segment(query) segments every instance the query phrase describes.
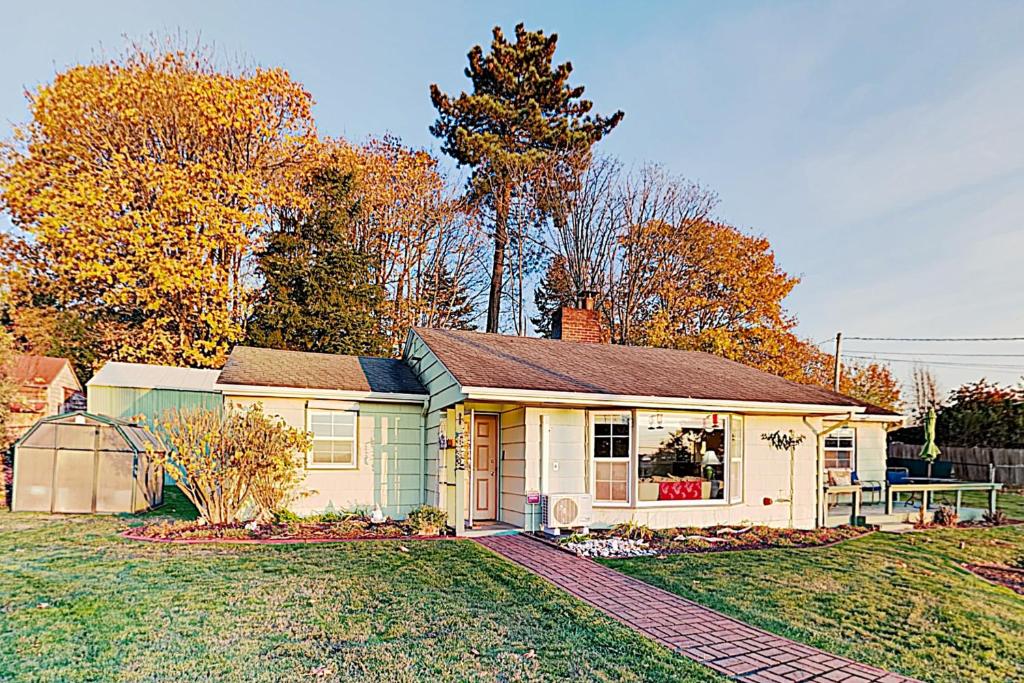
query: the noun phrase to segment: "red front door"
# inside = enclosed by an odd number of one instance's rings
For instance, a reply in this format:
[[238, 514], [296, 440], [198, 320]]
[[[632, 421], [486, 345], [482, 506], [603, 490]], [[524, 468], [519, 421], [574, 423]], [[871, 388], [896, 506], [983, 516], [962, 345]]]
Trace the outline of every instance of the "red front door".
[[496, 520], [497, 499], [498, 433], [498, 422], [495, 416], [477, 415], [475, 419], [473, 447], [473, 483], [472, 500], [474, 520]]

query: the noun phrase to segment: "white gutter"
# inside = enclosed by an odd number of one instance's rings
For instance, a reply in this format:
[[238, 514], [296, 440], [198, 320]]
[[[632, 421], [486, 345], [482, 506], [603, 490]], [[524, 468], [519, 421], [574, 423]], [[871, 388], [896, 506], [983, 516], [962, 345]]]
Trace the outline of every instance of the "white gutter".
[[581, 392], [563, 392], [462, 386], [462, 391], [468, 400], [500, 402], [517, 402], [551, 404], [566, 404], [590, 406], [629, 406], [639, 408], [679, 409], [684, 408], [724, 412], [737, 411], [756, 414], [834, 415], [837, 410], [845, 410], [860, 417], [865, 407], [855, 406], [725, 400], [650, 396], [600, 394]]
[[355, 401], [406, 403], [426, 404], [429, 400], [429, 395], [425, 394], [394, 393], [390, 392], [358, 391], [338, 390], [292, 387], [284, 387], [253, 385], [225, 384], [218, 383], [214, 385], [214, 390], [230, 396], [297, 398], [318, 399], [333, 399]]
[[898, 415], [861, 414], [856, 416], [853, 422], [873, 422], [891, 424], [897, 426], [891, 428], [897, 428], [902, 426], [906, 421], [906, 416]]

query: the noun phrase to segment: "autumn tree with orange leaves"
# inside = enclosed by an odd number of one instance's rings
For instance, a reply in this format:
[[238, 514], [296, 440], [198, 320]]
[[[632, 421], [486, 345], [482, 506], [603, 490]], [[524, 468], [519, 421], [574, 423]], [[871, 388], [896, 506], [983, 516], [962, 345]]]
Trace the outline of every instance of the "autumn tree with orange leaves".
[[252, 297], [251, 254], [277, 205], [302, 205], [305, 199], [294, 179], [315, 139], [310, 95], [282, 69], [230, 69], [216, 63], [209, 50], [133, 45], [116, 60], [69, 68], [28, 96], [31, 121], [17, 128], [0, 161], [0, 207], [7, 211], [19, 232], [6, 248], [15, 329], [20, 315], [41, 317], [74, 316], [94, 332], [99, 358], [216, 367], [240, 335]]
[[386, 294], [387, 301], [382, 310], [382, 331], [397, 352], [411, 326], [472, 329], [476, 311], [472, 292], [485, 286], [486, 278], [479, 265], [488, 244], [479, 224], [479, 215], [454, 189], [435, 158], [426, 151], [409, 148], [392, 136], [371, 139], [358, 147], [345, 146], [354, 166], [354, 195], [359, 203], [359, 211], [353, 223], [355, 245], [375, 259], [374, 279]]
[[[650, 164], [624, 175], [616, 161], [598, 158], [587, 167], [556, 203], [562, 219], [553, 224], [547, 243], [551, 254], [548, 268], [534, 295], [539, 315], [532, 320], [540, 333], [549, 335], [552, 316], [559, 307], [575, 300], [580, 289], [596, 292], [596, 305], [610, 339], [615, 343], [707, 351], [795, 381], [832, 387], [833, 358], [795, 334], [796, 320], [783, 303], [799, 280], [780, 269], [768, 240], [711, 217], [717, 198], [704, 188]], [[888, 408], [899, 407], [899, 386], [887, 367], [876, 363], [843, 367], [840, 390], [858, 399]]]

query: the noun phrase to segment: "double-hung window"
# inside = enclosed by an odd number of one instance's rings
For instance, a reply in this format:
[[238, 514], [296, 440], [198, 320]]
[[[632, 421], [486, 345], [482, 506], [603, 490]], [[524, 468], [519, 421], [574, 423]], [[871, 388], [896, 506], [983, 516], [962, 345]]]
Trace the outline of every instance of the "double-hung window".
[[824, 465], [826, 469], [855, 469], [855, 430], [851, 428], [840, 428], [826, 435], [824, 442]]
[[592, 413], [592, 451], [594, 471], [594, 487], [593, 496], [595, 502], [604, 503], [626, 504], [630, 500], [628, 495], [631, 443], [631, 417], [627, 414]]
[[349, 410], [310, 410], [308, 414], [309, 430], [312, 435], [312, 447], [308, 455], [308, 468], [318, 468], [351, 469], [356, 467], [356, 429], [358, 412]]

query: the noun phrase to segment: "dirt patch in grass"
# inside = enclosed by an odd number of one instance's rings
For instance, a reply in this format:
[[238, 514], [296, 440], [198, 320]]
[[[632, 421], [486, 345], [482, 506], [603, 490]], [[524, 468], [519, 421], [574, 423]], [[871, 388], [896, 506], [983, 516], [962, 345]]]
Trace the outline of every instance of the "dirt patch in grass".
[[961, 566], [976, 575], [990, 582], [1010, 589], [1024, 596], [1024, 569], [995, 564], [978, 564], [968, 563]]

